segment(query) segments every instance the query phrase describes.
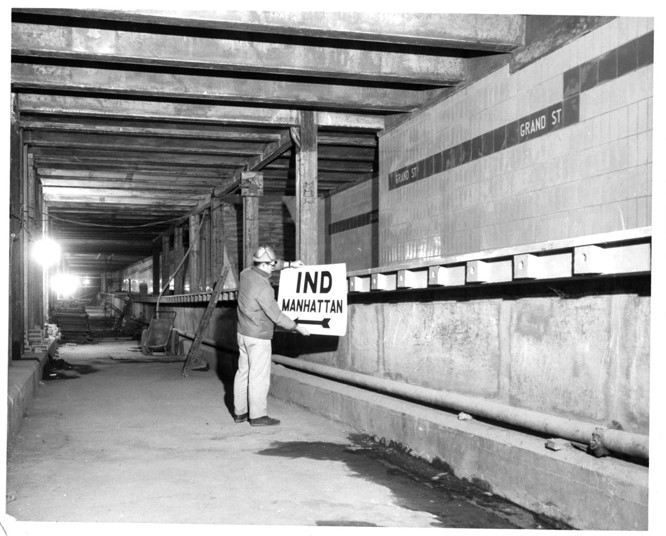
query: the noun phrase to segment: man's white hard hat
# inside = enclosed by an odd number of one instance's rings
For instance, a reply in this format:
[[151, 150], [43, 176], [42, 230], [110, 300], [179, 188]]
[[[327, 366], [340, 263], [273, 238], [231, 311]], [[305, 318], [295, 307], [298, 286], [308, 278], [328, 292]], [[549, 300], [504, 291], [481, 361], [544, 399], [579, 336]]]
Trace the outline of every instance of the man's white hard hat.
[[273, 249], [269, 246], [261, 246], [253, 253], [253, 262], [264, 262], [269, 263], [277, 260], [277, 258]]

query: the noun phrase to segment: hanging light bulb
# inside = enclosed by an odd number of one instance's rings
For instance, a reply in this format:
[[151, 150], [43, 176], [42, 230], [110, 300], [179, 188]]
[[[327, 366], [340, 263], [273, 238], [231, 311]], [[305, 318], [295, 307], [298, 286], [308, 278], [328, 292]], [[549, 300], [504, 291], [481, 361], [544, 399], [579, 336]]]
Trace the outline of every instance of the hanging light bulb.
[[80, 279], [72, 274], [66, 273], [57, 273], [51, 279], [51, 286], [58, 296], [63, 298], [70, 297], [74, 294], [80, 285]]
[[58, 243], [48, 237], [44, 236], [32, 244], [32, 256], [38, 263], [45, 267], [47, 267], [58, 263], [61, 255], [61, 249]]

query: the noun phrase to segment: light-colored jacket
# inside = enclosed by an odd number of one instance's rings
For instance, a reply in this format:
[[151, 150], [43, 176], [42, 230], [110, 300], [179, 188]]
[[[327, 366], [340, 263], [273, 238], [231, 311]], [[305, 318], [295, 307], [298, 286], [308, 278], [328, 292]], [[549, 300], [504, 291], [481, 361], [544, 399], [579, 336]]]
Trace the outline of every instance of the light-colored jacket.
[[270, 283], [270, 275], [254, 266], [241, 271], [238, 295], [238, 332], [243, 335], [261, 339], [272, 339], [274, 332], [274, 328], [276, 324], [287, 330], [292, 330], [296, 329], [296, 323], [281, 311], [275, 299], [275, 293]]

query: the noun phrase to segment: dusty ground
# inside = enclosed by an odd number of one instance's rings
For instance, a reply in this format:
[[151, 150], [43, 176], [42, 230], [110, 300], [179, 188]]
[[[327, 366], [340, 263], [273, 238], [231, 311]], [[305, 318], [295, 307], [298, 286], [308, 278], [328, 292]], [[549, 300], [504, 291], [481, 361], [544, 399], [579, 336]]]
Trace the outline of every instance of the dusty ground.
[[341, 425], [326, 420], [297, 407], [270, 399], [269, 414], [282, 419], [282, 426], [259, 428], [234, 423], [224, 401], [226, 389], [214, 371], [192, 372], [188, 378], [181, 376], [182, 358], [146, 357], [135, 350], [138, 342], [119, 340], [61, 347], [60, 357], [73, 367], [44, 380], [15, 440], [10, 444], [7, 469], [8, 513], [21, 522], [83, 522], [291, 526], [489, 528], [559, 528], [547, 521], [453, 477], [445, 471], [413, 459]]

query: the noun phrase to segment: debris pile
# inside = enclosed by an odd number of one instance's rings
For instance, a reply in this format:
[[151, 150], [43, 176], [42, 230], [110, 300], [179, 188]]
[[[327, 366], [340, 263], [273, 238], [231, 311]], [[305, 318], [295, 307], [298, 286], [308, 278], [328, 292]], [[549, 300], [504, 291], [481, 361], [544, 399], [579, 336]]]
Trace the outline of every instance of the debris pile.
[[119, 330], [130, 337], [135, 340], [140, 340], [144, 329], [146, 329], [149, 324], [143, 317], [136, 317], [128, 315], [123, 316]]
[[90, 332], [89, 317], [86, 311], [84, 304], [77, 300], [57, 300], [54, 304], [51, 310], [51, 322], [57, 324], [61, 334], [61, 339], [66, 342], [86, 343], [92, 340]]

